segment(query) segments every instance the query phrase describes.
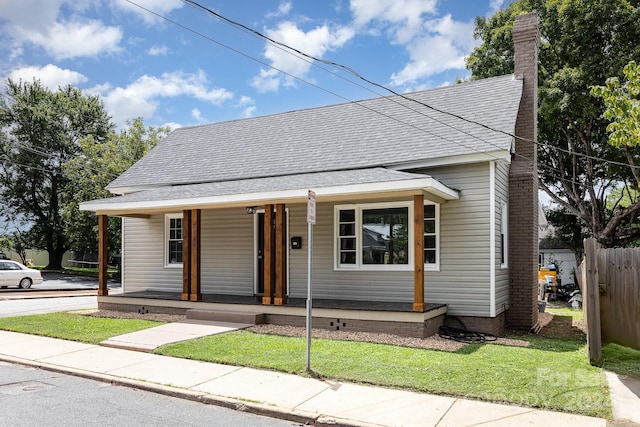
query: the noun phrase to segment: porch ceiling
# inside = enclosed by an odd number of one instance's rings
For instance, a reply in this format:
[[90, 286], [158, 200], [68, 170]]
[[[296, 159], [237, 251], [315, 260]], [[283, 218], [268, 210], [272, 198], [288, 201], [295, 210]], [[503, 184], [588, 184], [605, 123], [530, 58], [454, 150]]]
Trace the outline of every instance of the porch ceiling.
[[116, 197], [81, 203], [80, 209], [107, 215], [136, 215], [187, 209], [208, 209], [251, 206], [258, 206], [271, 203], [306, 203], [309, 188], [315, 192], [318, 203], [333, 201], [396, 197], [423, 194], [426, 199], [441, 202], [459, 198], [459, 192], [446, 186], [431, 176], [390, 170], [383, 168], [365, 169], [288, 175], [241, 180], [156, 187]]

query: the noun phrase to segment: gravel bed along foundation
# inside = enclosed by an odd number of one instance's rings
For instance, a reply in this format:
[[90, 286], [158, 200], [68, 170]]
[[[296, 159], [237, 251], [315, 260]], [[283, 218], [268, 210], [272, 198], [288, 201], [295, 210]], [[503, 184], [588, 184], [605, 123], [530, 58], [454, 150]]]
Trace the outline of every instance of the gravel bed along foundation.
[[[319, 329], [312, 329], [312, 338], [331, 339], [349, 341], [359, 341], [393, 345], [453, 352], [458, 350], [467, 344], [443, 338], [437, 335], [425, 338], [404, 337], [396, 335], [366, 332], [354, 332]], [[140, 319], [169, 322], [175, 322], [185, 320], [187, 316], [156, 313], [142, 313], [111, 310], [90, 309], [77, 311], [73, 313], [96, 317], [128, 319]], [[299, 337], [306, 337], [306, 328], [302, 327], [266, 324], [251, 326], [247, 330], [255, 333]], [[497, 339], [486, 343], [526, 347], [529, 343], [523, 340], [504, 338]]]

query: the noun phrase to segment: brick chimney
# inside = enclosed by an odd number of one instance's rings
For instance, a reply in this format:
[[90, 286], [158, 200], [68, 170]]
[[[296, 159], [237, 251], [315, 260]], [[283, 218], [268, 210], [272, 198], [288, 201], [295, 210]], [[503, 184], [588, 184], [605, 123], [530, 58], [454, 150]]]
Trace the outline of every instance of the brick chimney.
[[523, 80], [523, 91], [519, 107], [515, 131], [517, 137], [515, 141], [515, 153], [510, 167], [509, 180], [509, 263], [510, 285], [510, 305], [507, 315], [507, 327], [523, 330], [538, 329], [537, 279], [538, 261], [538, 182], [536, 145], [530, 141], [537, 140], [537, 118], [538, 60], [539, 34], [535, 12], [516, 16], [512, 34], [514, 44], [515, 78]]

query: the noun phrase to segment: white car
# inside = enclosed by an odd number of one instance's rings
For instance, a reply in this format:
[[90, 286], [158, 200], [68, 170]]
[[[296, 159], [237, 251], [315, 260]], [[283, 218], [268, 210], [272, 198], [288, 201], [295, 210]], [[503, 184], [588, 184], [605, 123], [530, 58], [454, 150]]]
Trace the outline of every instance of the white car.
[[29, 268], [17, 262], [9, 260], [0, 260], [0, 287], [5, 288], [9, 286], [17, 286], [20, 288], [30, 288], [32, 284], [42, 284], [43, 281], [41, 273], [39, 270]]

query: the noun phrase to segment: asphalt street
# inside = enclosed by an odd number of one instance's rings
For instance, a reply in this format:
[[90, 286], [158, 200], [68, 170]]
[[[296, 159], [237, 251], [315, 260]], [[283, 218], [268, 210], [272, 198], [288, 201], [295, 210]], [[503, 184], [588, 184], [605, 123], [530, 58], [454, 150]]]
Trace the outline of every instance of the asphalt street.
[[[45, 272], [43, 276], [44, 280], [43, 284], [33, 286], [29, 289], [22, 289], [14, 288], [0, 289], [0, 317], [6, 317], [62, 311], [97, 308], [97, 279], [92, 277], [78, 276]], [[116, 282], [110, 282], [109, 287], [112, 293], [118, 293], [122, 287]]]
[[0, 317], [7, 317], [46, 313], [62, 311], [97, 308], [97, 296], [56, 297], [54, 298], [29, 298], [21, 299], [3, 298], [3, 293], [0, 291]]
[[[98, 283], [97, 278], [94, 277], [78, 276], [60, 273], [48, 272], [43, 272], [43, 283], [39, 285], [33, 285], [33, 289], [41, 290], [46, 289], [98, 289]], [[109, 284], [110, 287], [119, 287], [119, 283], [111, 282]]]
[[0, 362], [0, 425], [16, 427], [47, 426], [115, 426], [119, 427], [134, 426], [237, 426], [279, 427], [299, 425], [289, 422], [256, 415], [240, 411], [112, 384], [24, 366]]

